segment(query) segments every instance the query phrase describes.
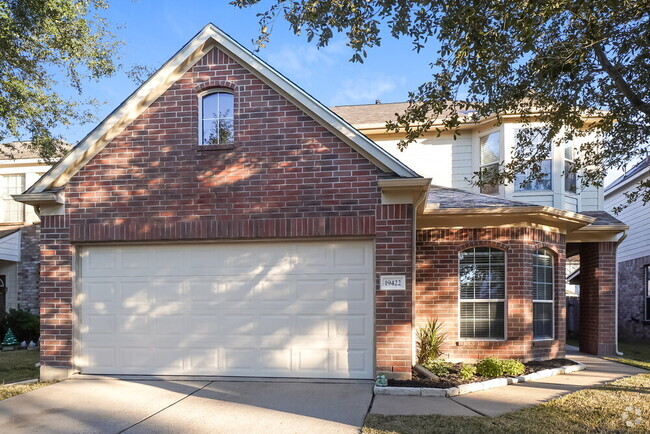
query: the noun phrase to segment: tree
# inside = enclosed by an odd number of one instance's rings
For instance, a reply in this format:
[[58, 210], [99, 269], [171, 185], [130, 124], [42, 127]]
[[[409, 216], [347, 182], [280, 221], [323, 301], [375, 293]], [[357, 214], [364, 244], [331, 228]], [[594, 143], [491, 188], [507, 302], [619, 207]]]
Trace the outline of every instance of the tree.
[[[32, 141], [28, 145], [48, 162], [61, 154], [62, 138], [55, 136], [53, 132], [56, 127], [92, 119], [91, 109], [97, 102], [93, 100], [79, 100], [74, 98], [74, 92], [81, 94], [83, 82], [90, 79], [96, 80], [113, 74], [116, 68], [113, 59], [117, 45], [107, 23], [98, 13], [108, 6], [103, 0], [0, 0], [0, 143], [15, 139]], [[11, 156], [13, 150], [10, 144], [0, 147], [0, 151]]]
[[[580, 173], [582, 185], [603, 186], [605, 169], [622, 168], [630, 162], [648, 156], [650, 133], [650, 0], [597, 0], [586, 2], [570, 0], [473, 0], [461, 1], [429, 0], [340, 0], [327, 2], [314, 0], [236, 0], [231, 3], [243, 9], [264, 2], [266, 12], [259, 14], [261, 30], [257, 43], [261, 48], [269, 39], [273, 25], [279, 17], [285, 19], [294, 33], [304, 34], [319, 47], [326, 46], [335, 33], [344, 33], [353, 52], [352, 61], [362, 62], [368, 47], [379, 46], [384, 35], [410, 38], [417, 52], [435, 40], [439, 44], [432, 65], [432, 78], [409, 94], [409, 108], [386, 126], [389, 130], [406, 133], [400, 145], [403, 149], [428, 130], [460, 132], [459, 125], [493, 115], [500, 124], [504, 115], [515, 116], [527, 127], [535, 120], [545, 126], [521, 129], [511, 162], [490, 173], [475, 174], [474, 181], [477, 185], [509, 183], [529, 168], [526, 183], [542, 178], [541, 162], [549, 156], [549, 144], [579, 143], [579, 150], [571, 170]], [[650, 201], [650, 180], [638, 185], [627, 199]]]

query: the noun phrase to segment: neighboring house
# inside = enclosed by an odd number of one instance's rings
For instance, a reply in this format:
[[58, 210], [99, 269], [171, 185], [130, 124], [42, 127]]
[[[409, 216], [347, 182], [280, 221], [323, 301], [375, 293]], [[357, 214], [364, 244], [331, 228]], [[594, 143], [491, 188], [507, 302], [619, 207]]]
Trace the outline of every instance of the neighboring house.
[[434, 185], [215, 27], [209, 24], [44, 176], [16, 200], [36, 206], [41, 217], [41, 379], [60, 378], [76, 371], [95, 374], [170, 374], [372, 379], [378, 373], [409, 377], [414, 359], [414, 329], [434, 316], [443, 322], [448, 336], [443, 351], [452, 360], [473, 360], [488, 356], [525, 359], [561, 357], [565, 354], [565, 257], [581, 253], [581, 348], [595, 354], [612, 354], [615, 348], [614, 269], [616, 241], [625, 228], [600, 210], [578, 213], [556, 207], [535, 205], [512, 198]]
[[13, 200], [12, 195], [19, 194], [41, 177], [50, 167], [41, 160], [38, 155], [29, 149], [24, 142], [14, 142], [4, 147], [10, 155], [0, 154], [0, 186], [1, 198], [0, 221], [0, 314], [11, 309], [20, 308], [35, 313], [39, 311], [39, 243], [40, 221], [32, 207]]
[[[617, 217], [630, 225], [628, 235], [619, 247], [617, 260], [618, 266], [619, 308], [619, 332], [621, 337], [625, 339], [650, 339], [650, 205], [644, 205], [640, 200], [631, 204], [622, 210]], [[646, 158], [613, 182], [605, 190], [605, 199], [606, 209], [611, 211], [616, 207], [627, 204], [625, 193], [633, 191], [638, 183], [650, 177], [650, 156]]]

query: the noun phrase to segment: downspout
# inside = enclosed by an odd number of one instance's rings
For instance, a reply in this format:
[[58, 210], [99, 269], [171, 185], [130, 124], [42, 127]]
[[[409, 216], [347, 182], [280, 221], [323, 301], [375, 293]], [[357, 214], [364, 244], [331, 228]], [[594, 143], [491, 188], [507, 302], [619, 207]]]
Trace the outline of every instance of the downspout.
[[618, 356], [622, 356], [625, 354], [619, 351], [618, 342], [618, 333], [619, 335], [618, 326], [619, 311], [618, 307], [619, 299], [618, 289], [619, 275], [618, 252], [618, 247], [627, 237], [628, 234], [626, 230], [621, 237], [617, 242], [616, 246], [615, 259], [615, 352]]
[[416, 333], [415, 322], [416, 316], [415, 314], [416, 310], [415, 306], [416, 300], [416, 280], [417, 274], [416, 270], [417, 264], [416, 260], [417, 248], [417, 221], [418, 209], [420, 206], [427, 198], [429, 189], [428, 186], [421, 195], [414, 203], [413, 208], [413, 223], [412, 246], [412, 336], [411, 340], [412, 344], [412, 364], [415, 364], [416, 360], [416, 339], [415, 335]]

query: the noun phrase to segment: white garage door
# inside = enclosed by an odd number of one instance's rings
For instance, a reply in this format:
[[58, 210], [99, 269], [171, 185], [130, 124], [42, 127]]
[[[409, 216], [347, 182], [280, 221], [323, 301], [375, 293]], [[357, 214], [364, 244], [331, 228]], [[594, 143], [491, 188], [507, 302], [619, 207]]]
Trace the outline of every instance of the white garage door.
[[101, 374], [215, 375], [334, 378], [373, 378], [374, 359], [373, 244], [367, 241], [342, 241], [338, 242], [287, 242], [87, 247], [81, 248], [80, 333], [80, 349], [77, 361], [82, 372]]

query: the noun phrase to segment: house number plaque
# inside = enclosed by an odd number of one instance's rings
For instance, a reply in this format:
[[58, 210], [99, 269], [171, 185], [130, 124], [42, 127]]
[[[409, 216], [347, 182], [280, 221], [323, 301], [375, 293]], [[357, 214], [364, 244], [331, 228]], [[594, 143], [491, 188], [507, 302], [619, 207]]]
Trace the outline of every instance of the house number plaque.
[[403, 275], [385, 275], [380, 277], [380, 290], [405, 290], [406, 286], [406, 277]]

